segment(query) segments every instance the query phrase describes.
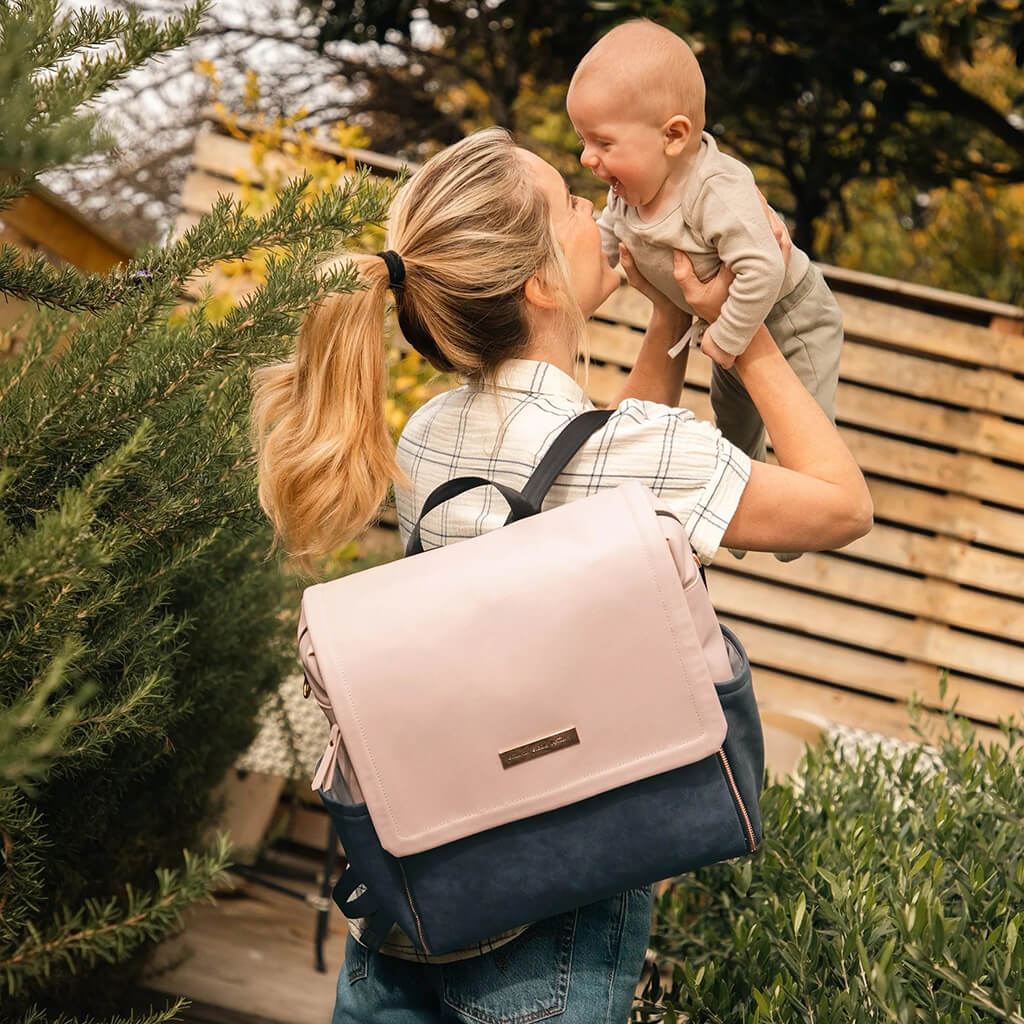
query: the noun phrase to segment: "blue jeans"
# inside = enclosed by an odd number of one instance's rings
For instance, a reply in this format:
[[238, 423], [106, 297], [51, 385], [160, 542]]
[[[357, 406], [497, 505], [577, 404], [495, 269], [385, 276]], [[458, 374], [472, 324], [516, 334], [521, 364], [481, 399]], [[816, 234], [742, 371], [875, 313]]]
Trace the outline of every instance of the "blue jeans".
[[331, 1024], [421, 1024], [445, 1022], [468, 1024], [530, 1024], [558, 1017], [557, 1024], [627, 1024], [633, 995], [641, 973], [650, 933], [652, 904], [650, 886], [627, 891], [534, 924], [522, 935], [487, 954], [446, 964], [420, 964], [369, 951], [349, 935]]

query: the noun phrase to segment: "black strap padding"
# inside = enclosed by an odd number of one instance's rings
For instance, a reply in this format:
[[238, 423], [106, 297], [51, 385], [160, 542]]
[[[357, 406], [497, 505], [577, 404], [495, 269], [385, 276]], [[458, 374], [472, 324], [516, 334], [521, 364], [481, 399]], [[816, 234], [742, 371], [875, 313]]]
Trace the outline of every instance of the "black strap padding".
[[462, 477], [443, 482], [428, 497], [410, 535], [405, 552], [406, 556], [422, 552], [421, 524], [426, 515], [441, 504], [469, 490], [484, 486], [493, 486], [501, 493], [508, 503], [515, 518], [522, 518], [536, 511], [528, 504], [519, 491], [507, 485], [480, 477]]
[[495, 487], [508, 502], [510, 509], [506, 524], [531, 516], [539, 512], [546, 494], [559, 475], [590, 436], [606, 424], [613, 410], [590, 410], [572, 419], [547, 450], [521, 491], [504, 484], [481, 477], [462, 477], [447, 481], [438, 486], [428, 497], [410, 535], [405, 552], [406, 556], [422, 552], [421, 522], [430, 512], [444, 502], [472, 489], [487, 485]]
[[590, 436], [606, 424], [614, 410], [601, 410], [595, 409], [579, 415], [566, 426], [548, 449], [522, 490], [522, 495], [535, 510], [539, 511], [548, 491], [560, 474]]

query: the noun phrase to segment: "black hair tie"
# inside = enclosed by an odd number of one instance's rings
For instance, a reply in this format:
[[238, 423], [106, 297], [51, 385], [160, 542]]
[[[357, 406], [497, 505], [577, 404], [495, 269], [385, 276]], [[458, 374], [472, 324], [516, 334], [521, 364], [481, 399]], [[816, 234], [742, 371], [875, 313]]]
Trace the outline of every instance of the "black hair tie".
[[391, 249], [378, 253], [388, 267], [389, 277], [389, 286], [396, 294], [396, 309], [400, 329], [407, 340], [416, 351], [442, 372], [450, 372], [453, 368], [441, 352], [433, 338], [409, 316], [402, 300], [403, 293], [402, 288], [406, 273], [404, 263], [399, 254]]
[[384, 261], [387, 266], [389, 274], [389, 286], [392, 290], [402, 288], [406, 274], [404, 263], [398, 253], [392, 250], [386, 250], [378, 254]]

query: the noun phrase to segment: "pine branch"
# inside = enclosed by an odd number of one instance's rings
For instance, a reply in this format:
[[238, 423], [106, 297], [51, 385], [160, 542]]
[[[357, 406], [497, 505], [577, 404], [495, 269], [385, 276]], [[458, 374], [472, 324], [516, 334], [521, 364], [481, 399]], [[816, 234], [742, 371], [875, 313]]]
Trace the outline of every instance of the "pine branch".
[[[41, 578], [47, 588], [63, 574], [59, 568], [63, 554], [67, 553], [66, 568], [75, 568], [78, 578], [66, 584], [60, 595], [87, 584], [86, 570], [109, 562], [131, 540], [125, 530], [103, 524], [96, 530], [98, 509], [133, 468], [152, 443], [151, 423], [144, 420], [128, 439], [95, 464], [81, 480], [65, 486], [57, 496], [55, 507], [37, 517], [33, 528], [8, 541], [0, 552], [0, 615], [9, 615], [33, 594], [39, 592]], [[47, 566], [47, 573], [40, 578], [38, 566]]]
[[[52, 166], [75, 164], [91, 153], [113, 147], [113, 137], [101, 130], [97, 114], [75, 112], [148, 59], [180, 47], [194, 34], [210, 0], [197, 0], [179, 16], [162, 22], [143, 19], [137, 10], [100, 16], [93, 12], [78, 12], [58, 21], [56, 0], [37, 0], [0, 5], [0, 94], [6, 99], [0, 118], [0, 166], [30, 178]], [[117, 41], [115, 52], [96, 56], [87, 50]]]
[[4, 869], [0, 887], [0, 944], [7, 945], [19, 935], [27, 918], [38, 913], [44, 901], [46, 888], [46, 872], [44, 860], [51, 845], [44, 834], [42, 814], [28, 802], [25, 792], [11, 785], [0, 786], [0, 840]]
[[0, 710], [0, 778], [6, 785], [15, 785], [30, 793], [36, 789], [32, 781], [43, 775], [52, 763], [61, 753], [61, 746], [68, 732], [76, 725], [82, 709], [95, 691], [95, 686], [86, 685], [79, 688], [58, 706], [51, 706], [50, 700], [66, 683], [65, 675], [69, 667], [84, 654], [84, 645], [68, 636], [61, 650], [54, 655], [43, 679], [35, 683], [10, 706]]
[[37, 1009], [31, 1010], [13, 1024], [169, 1024], [180, 1019], [178, 1014], [189, 1005], [187, 1000], [179, 998], [162, 1010], [137, 1015], [134, 1011], [126, 1017], [120, 1016], [105, 1019], [101, 1021], [93, 1017], [86, 1018], [72, 1017], [62, 1014], [55, 1018], [47, 1016]]
[[198, 855], [183, 850], [183, 866], [180, 870], [156, 869], [156, 890], [140, 894], [132, 886], [125, 886], [123, 897], [102, 901], [89, 899], [78, 910], [63, 910], [44, 931], [29, 922], [25, 939], [10, 952], [0, 952], [0, 983], [12, 997], [18, 995], [31, 983], [48, 979], [59, 970], [74, 972], [93, 965], [98, 961], [116, 962], [124, 959], [144, 942], [159, 940], [181, 925], [181, 914], [190, 905], [202, 900], [211, 901], [210, 891], [220, 878], [228, 862], [229, 850], [226, 836], [221, 835], [212, 850]]

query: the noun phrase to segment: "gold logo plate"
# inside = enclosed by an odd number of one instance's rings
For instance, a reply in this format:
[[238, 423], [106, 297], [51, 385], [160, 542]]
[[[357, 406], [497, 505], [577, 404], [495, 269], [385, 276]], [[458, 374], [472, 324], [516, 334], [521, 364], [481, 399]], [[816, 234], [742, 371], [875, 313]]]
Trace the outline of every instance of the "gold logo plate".
[[576, 728], [570, 728], [524, 745], [499, 753], [503, 768], [507, 769], [528, 761], [580, 743]]

